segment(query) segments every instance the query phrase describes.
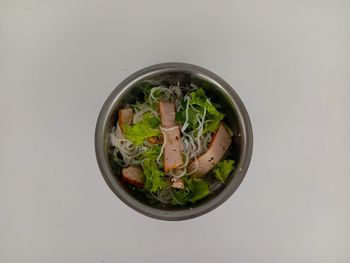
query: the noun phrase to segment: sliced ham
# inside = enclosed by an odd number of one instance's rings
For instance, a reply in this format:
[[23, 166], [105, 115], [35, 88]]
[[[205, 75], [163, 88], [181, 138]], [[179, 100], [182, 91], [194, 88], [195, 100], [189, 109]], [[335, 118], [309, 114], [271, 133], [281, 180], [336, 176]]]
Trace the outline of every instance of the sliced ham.
[[132, 123], [133, 115], [133, 110], [130, 108], [123, 108], [125, 109], [120, 109], [118, 113], [118, 125], [120, 128], [122, 132], [124, 132], [123, 127], [124, 129], [124, 125], [130, 125]]
[[144, 185], [144, 175], [142, 169], [138, 168], [140, 167], [133, 166], [129, 166], [129, 167], [122, 169], [122, 179], [131, 184], [139, 187]]
[[[192, 161], [188, 166], [188, 171], [190, 172], [196, 170], [193, 174], [193, 176], [199, 177], [203, 176], [211, 170], [222, 158], [228, 149], [232, 141], [231, 137], [225, 127], [223, 123], [221, 123], [218, 129], [214, 135], [213, 134], [212, 140], [207, 151], [203, 154], [197, 158], [197, 161]], [[198, 170], [197, 168], [198, 165]]]
[[183, 161], [181, 153], [180, 138], [180, 130], [179, 126], [175, 123], [175, 104], [172, 102], [167, 102], [161, 101], [159, 107], [162, 129], [163, 134], [165, 138], [164, 139], [165, 143], [164, 148], [164, 171], [167, 172], [183, 164]]
[[172, 129], [167, 131], [163, 131], [165, 137], [164, 156], [164, 171], [167, 172], [180, 166], [183, 164], [183, 161], [181, 153], [180, 140], [180, 127], [176, 127]]
[[177, 125], [175, 121], [176, 112], [175, 109], [175, 104], [172, 102], [170, 102], [160, 101], [159, 107], [160, 111], [160, 115], [162, 127], [167, 128], [169, 128]]

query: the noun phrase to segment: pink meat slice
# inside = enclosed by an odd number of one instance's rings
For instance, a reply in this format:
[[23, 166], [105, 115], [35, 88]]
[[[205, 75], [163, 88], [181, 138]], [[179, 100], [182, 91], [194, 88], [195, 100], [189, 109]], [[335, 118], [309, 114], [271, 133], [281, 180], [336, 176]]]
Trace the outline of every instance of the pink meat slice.
[[164, 171], [167, 172], [183, 164], [183, 161], [181, 153], [180, 140], [180, 129], [179, 127], [175, 127], [175, 128], [168, 131], [163, 131], [164, 134], [166, 138], [165, 137], [164, 156]]
[[164, 129], [163, 131], [165, 143], [164, 148], [164, 171], [167, 172], [183, 164], [183, 161], [181, 153], [180, 138], [180, 130], [179, 126], [175, 123], [175, 106], [173, 102], [167, 102], [161, 101], [159, 105], [160, 116], [161, 120], [161, 124]]
[[129, 167], [122, 169], [122, 178], [127, 182], [136, 186], [143, 186], [144, 182], [144, 175], [142, 169], [138, 168], [140, 167], [133, 166], [129, 166]]
[[118, 124], [122, 132], [123, 132], [124, 125], [130, 125], [132, 123], [133, 115], [133, 110], [130, 108], [123, 108], [125, 109], [120, 109], [118, 113]]
[[176, 113], [175, 108], [175, 104], [172, 102], [170, 102], [160, 101], [159, 107], [160, 111], [160, 115], [162, 127], [167, 128], [169, 128], [177, 125], [175, 121], [175, 117]]
[[[204, 176], [207, 173], [221, 160], [228, 149], [232, 141], [232, 139], [230, 135], [226, 129], [223, 123], [221, 123], [218, 129], [214, 135], [207, 151], [203, 154], [197, 158], [197, 161], [192, 161], [188, 166], [188, 171], [190, 172], [195, 170], [197, 171], [193, 173], [193, 176], [200, 177]], [[198, 165], [198, 170], [195, 169]]]

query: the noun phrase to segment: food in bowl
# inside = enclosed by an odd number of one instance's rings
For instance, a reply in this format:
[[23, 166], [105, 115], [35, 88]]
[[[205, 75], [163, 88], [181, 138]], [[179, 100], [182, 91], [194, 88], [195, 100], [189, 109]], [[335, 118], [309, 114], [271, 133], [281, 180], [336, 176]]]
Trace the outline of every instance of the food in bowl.
[[233, 146], [232, 141], [233, 131], [223, 122], [225, 115], [221, 110], [219, 102], [207, 96], [205, 90], [192, 83], [187, 85], [148, 85], [143, 88], [143, 98], [136, 100], [133, 104], [128, 104], [118, 111], [118, 117], [110, 135], [110, 142], [112, 146], [112, 158], [121, 168], [120, 179], [134, 191], [142, 192], [151, 199], [164, 205], [179, 206], [196, 203], [205, 198], [223, 185], [231, 175], [234, 168], [235, 160], [227, 156]]

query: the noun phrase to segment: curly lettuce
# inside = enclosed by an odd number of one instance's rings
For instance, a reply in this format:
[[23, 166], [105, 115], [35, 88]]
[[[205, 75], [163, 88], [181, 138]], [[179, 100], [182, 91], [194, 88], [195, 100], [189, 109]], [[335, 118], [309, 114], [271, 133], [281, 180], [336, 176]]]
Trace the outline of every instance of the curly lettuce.
[[180, 110], [176, 116], [176, 121], [177, 121], [183, 124], [186, 119], [186, 111], [188, 111], [188, 115], [189, 127], [192, 129], [196, 129], [198, 126], [198, 122], [196, 119], [196, 114], [198, 113], [203, 114], [206, 108], [206, 115], [205, 119], [206, 123], [204, 125], [203, 131], [203, 135], [209, 132], [214, 132], [218, 129], [220, 122], [224, 119], [224, 114], [218, 111], [219, 105], [212, 103], [210, 99], [205, 94], [204, 89], [198, 89], [190, 93], [190, 97], [188, 102], [190, 107], [187, 107], [187, 102], [183, 100], [181, 112]]
[[234, 160], [222, 160], [224, 161], [220, 161], [214, 168], [213, 171], [214, 175], [220, 182], [224, 183], [234, 168]]
[[144, 184], [145, 189], [154, 193], [164, 188], [169, 185], [169, 182], [164, 177], [164, 173], [160, 171], [155, 160], [147, 159], [146, 158], [143, 162], [143, 170], [145, 177], [145, 186]]
[[184, 177], [183, 179], [185, 187], [184, 189], [174, 189], [173, 191], [173, 195], [172, 204], [177, 205], [179, 205], [184, 204], [189, 202], [194, 203], [199, 200], [204, 198], [205, 197], [210, 193], [208, 183], [202, 179], [190, 177]]
[[161, 145], [157, 144], [151, 147], [146, 151], [142, 153], [142, 157], [143, 159], [147, 159], [156, 160], [160, 153], [161, 149]]
[[124, 126], [124, 130], [123, 132], [125, 137], [130, 140], [133, 144], [138, 145], [142, 145], [145, 139], [149, 137], [155, 136], [159, 136], [161, 133], [159, 127], [160, 122], [158, 118], [154, 117], [150, 112], [146, 112], [143, 116], [144, 117], [140, 121], [133, 125], [126, 125]]

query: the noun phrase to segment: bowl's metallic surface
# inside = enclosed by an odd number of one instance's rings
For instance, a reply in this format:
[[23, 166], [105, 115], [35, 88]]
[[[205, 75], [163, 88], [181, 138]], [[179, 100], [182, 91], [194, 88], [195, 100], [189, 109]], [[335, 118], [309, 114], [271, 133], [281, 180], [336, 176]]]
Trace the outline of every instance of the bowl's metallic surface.
[[[133, 74], [120, 83], [112, 92], [104, 104], [99, 115], [96, 127], [95, 136], [95, 147], [96, 155], [99, 167], [104, 178], [109, 187], [120, 199], [130, 207], [145, 215], [155, 218], [165, 220], [183, 220], [193, 218], [199, 216], [212, 210], [220, 205], [232, 195], [241, 183], [247, 171], [251, 159], [253, 143], [253, 137], [251, 123], [247, 112], [241, 100], [234, 90], [223, 80], [215, 74], [203, 68], [194, 65], [182, 63], [162, 63], [142, 69]], [[134, 103], [142, 94], [142, 86], [146, 83], [151, 83], [156, 85], [164, 82], [172, 84], [184, 84], [192, 82], [205, 89], [206, 93], [210, 96], [213, 102], [220, 104], [222, 110], [226, 115], [224, 121], [234, 132], [233, 148], [232, 157], [236, 160], [234, 172], [224, 187], [197, 204], [181, 207], [174, 208], [151, 204], [147, 200], [143, 200], [141, 196], [135, 196], [118, 177], [115, 167], [112, 168], [110, 153], [111, 148], [108, 135], [116, 122], [118, 110], [129, 103]]]

